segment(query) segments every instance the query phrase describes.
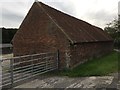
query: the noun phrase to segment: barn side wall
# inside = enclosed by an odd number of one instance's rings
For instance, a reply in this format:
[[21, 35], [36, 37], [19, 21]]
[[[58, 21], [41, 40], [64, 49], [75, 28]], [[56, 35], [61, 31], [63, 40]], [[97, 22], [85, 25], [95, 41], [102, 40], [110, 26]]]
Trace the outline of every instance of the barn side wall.
[[21, 25], [13, 40], [13, 50], [14, 56], [18, 56], [31, 54], [42, 53], [53, 52], [57, 52], [57, 50], [59, 50], [60, 62], [60, 68], [65, 68], [66, 66], [66, 59], [65, 52], [68, 50], [69, 42], [65, 35], [63, 33], [58, 27], [46, 14], [38, 5], [33, 5], [31, 9]]
[[73, 46], [70, 47], [70, 58], [71, 58], [70, 62], [70, 66], [71, 68], [75, 67], [80, 64], [85, 62], [90, 59], [94, 58], [99, 57], [106, 54], [111, 52], [113, 49], [113, 42], [99, 42], [95, 43], [87, 43], [77, 44]]

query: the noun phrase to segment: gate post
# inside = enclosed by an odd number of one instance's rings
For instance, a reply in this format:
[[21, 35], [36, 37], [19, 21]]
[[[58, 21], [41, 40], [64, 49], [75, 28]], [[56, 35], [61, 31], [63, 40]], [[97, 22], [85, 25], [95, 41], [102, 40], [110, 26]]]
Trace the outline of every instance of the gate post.
[[13, 76], [13, 62], [14, 64], [13, 60], [15, 59], [10, 59], [10, 69], [11, 81], [11, 89], [13, 86], [14, 81]]
[[0, 90], [2, 89], [2, 74], [3, 76], [2, 71], [2, 64], [3, 60], [1, 58], [0, 61], [0, 74], [1, 72], [0, 79], [0, 84], [1, 82], [0, 86]]
[[34, 73], [34, 55], [33, 57], [34, 54], [30, 56], [32, 63], [31, 62], [32, 66], [31, 74], [33, 77]]
[[47, 54], [46, 52], [45, 56], [46, 60], [45, 58], [45, 70], [47, 71], [48, 68], [47, 63], [48, 65]]
[[59, 71], [60, 65], [59, 54], [59, 50], [57, 50], [57, 68]]

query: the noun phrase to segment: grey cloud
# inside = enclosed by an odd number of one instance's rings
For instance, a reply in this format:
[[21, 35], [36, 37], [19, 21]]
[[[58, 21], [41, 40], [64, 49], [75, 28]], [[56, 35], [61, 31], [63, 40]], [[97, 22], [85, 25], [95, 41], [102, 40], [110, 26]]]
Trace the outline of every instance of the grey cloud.
[[3, 9], [2, 12], [2, 16], [3, 20], [6, 19], [17, 22], [22, 20], [24, 17], [23, 16], [16, 13], [14, 13], [6, 9]]
[[94, 19], [101, 21], [101, 20], [104, 21], [102, 20], [107, 21], [111, 20], [111, 18], [114, 18], [118, 15], [116, 14], [115, 16], [115, 13], [110, 13], [106, 11], [102, 10], [101, 10], [97, 12], [88, 12], [87, 15], [89, 15], [89, 18]]
[[69, 3], [64, 1], [65, 2], [48, 2], [46, 3], [52, 7], [54, 7], [60, 10], [61, 11], [62, 11], [68, 14], [76, 16], [76, 13], [74, 5], [72, 4], [73, 3], [69, 1]]
[[95, 24], [102, 27], [103, 29], [104, 27], [102, 26], [104, 26], [108, 23], [110, 22], [117, 17], [117, 14], [108, 12], [109, 11], [101, 10], [97, 12], [90, 12], [86, 13], [88, 19], [92, 20], [92, 22], [93, 20]]
[[[17, 7], [15, 10], [12, 6], [10, 9], [6, 7], [3, 7], [2, 12], [3, 10], [2, 15], [2, 19], [3, 25], [5, 25], [12, 26], [10, 27], [17, 25], [15, 26], [21, 25], [19, 24], [23, 21], [24, 17], [25, 14], [15, 11], [17, 10], [17, 8], [23, 9], [22, 5], [23, 6], [28, 5], [24, 3], [26, 2], [15, 2], [9, 4], [9, 3], [8, 1], [8, 5], [16, 5]], [[76, 15], [76, 11], [75, 11], [74, 7], [70, 1], [69, 3], [64, 1], [62, 2], [47, 2], [46, 0], [46, 3], [52, 7], [57, 8], [57, 9], [62, 11], [68, 14], [75, 16]], [[34, 2], [31, 0], [32, 1], [28, 2], [27, 3], [31, 6], [30, 4], [33, 4], [31, 2]], [[9, 24], [11, 21], [13, 24]], [[13, 25], [14, 23], [16, 25]]]
[[25, 2], [16, 2], [16, 5], [21, 5], [21, 6], [25, 5]]
[[[22, 1], [19, 0], [19, 1], [10, 2], [10, 1], [0, 3], [2, 4], [1, 9], [2, 7], [2, 12], [0, 12], [0, 18], [2, 15], [2, 25], [0, 26], [14, 27], [19, 27], [19, 26], [23, 20], [25, 16], [26, 15], [28, 10], [26, 9], [29, 9], [32, 3], [31, 2], [33, 1], [26, 1], [28, 2]], [[29, 6], [26, 6], [27, 5]], [[26, 11], [23, 11], [24, 10]]]
[[19, 27], [19, 25], [23, 19], [25, 17], [14, 12], [12, 12], [4, 8], [4, 10], [3, 8], [1, 15], [2, 13], [2, 26], [9, 27]]
[[69, 14], [73, 15], [77, 14], [76, 13], [75, 9], [73, 5], [69, 3], [69, 4], [64, 3], [62, 4], [61, 2], [61, 5], [57, 5], [61, 10]]
[[120, 16], [120, 0], [118, 3], [118, 13]]

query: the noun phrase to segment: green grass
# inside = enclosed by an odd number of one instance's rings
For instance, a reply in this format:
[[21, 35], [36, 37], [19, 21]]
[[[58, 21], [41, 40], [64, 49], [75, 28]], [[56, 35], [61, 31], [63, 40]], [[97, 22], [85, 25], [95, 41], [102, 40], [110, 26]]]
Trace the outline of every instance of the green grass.
[[118, 70], [118, 54], [115, 52], [113, 52], [109, 54], [100, 58], [93, 59], [88, 61], [88, 62], [82, 64], [71, 70], [67, 70], [56, 72], [52, 72], [48, 74], [52, 75], [56, 75], [65, 76], [73, 77], [88, 76], [102, 76], [107, 75], [111, 73], [117, 72]]

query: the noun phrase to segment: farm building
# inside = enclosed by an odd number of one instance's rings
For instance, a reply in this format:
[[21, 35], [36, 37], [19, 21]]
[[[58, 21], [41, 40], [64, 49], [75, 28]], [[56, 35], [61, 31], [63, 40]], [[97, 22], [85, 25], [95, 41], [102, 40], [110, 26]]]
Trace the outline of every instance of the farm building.
[[28, 13], [21, 25], [19, 29], [15, 35], [12, 41], [13, 45], [13, 50], [14, 56], [24, 55], [37, 53], [56, 52], [58, 49], [59, 51], [60, 68], [71, 68], [77, 66], [77, 65], [86, 61], [94, 57], [98, 57], [105, 54], [110, 53], [108, 52], [112, 51], [113, 45], [113, 41], [111, 37], [100, 28], [99, 28], [88, 23], [82, 20], [80, 20], [72, 16], [66, 14], [40, 2], [34, 2], [34, 3]]

